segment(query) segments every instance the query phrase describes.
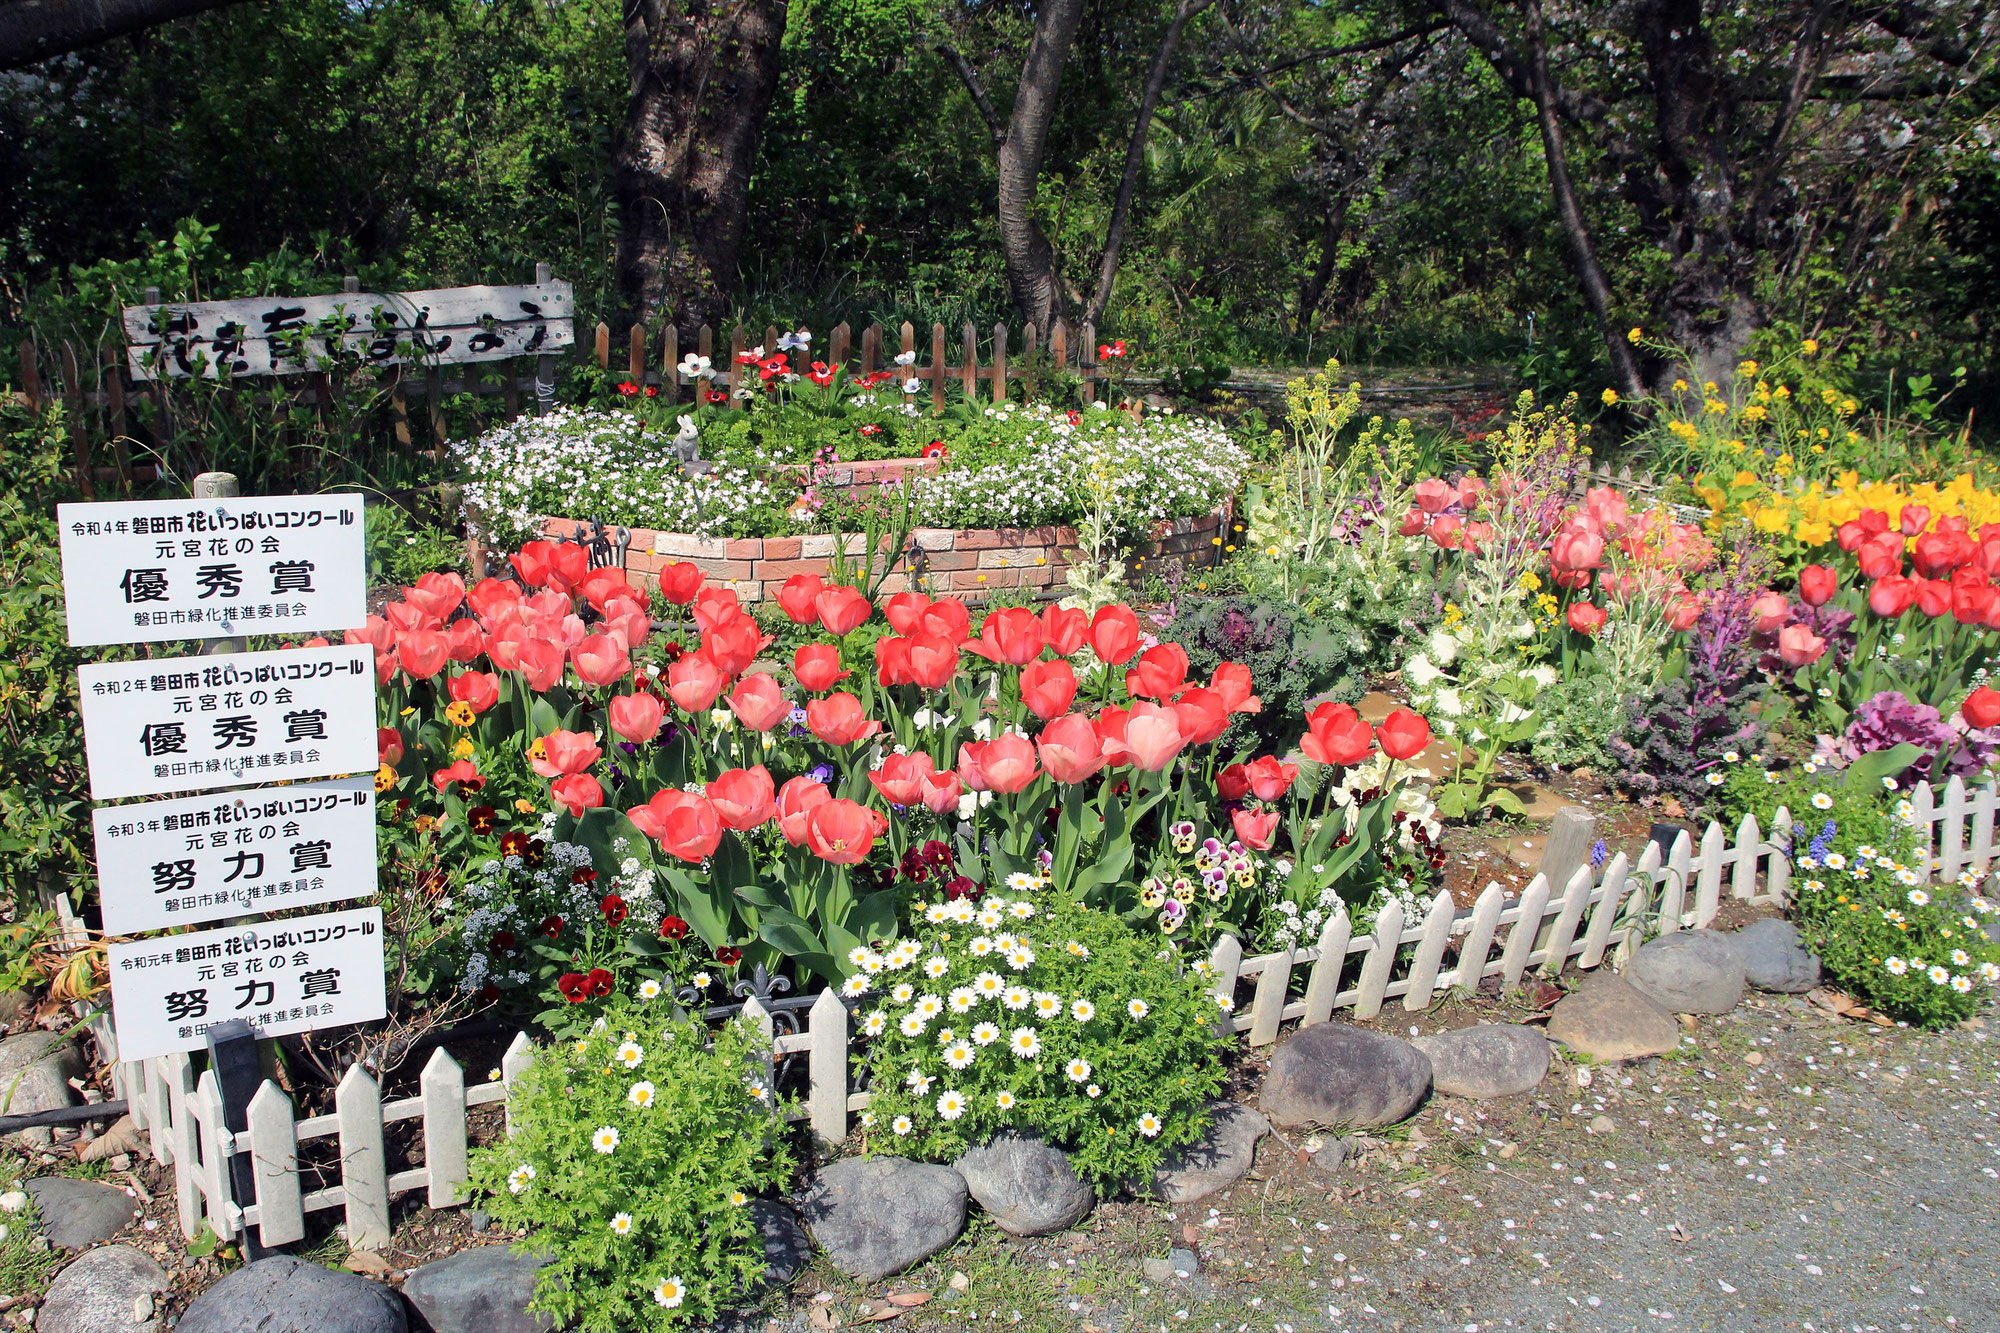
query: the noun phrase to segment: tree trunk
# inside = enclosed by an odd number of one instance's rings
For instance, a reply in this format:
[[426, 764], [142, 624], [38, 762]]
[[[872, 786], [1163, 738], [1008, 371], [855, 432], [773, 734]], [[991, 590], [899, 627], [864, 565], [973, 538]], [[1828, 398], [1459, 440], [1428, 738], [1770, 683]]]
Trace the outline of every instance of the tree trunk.
[[624, 131], [613, 160], [613, 191], [619, 226], [615, 273], [618, 324], [649, 323], [662, 316], [679, 327], [721, 321], [734, 289], [750, 178], [759, 132], [775, 93], [787, 4], [781, 0], [626, 0], [626, 46], [631, 95]]
[[0, 71], [21, 68], [82, 47], [234, 3], [240, 0], [12, 0], [0, 5]]
[[1022, 320], [1045, 330], [1066, 311], [1064, 293], [1057, 273], [1053, 249], [1034, 216], [1040, 168], [1065, 63], [1080, 22], [1083, 0], [1048, 0], [1039, 10], [1005, 135], [997, 151], [997, 212], [1003, 261], [1012, 299]]
[[1111, 295], [1137, 180], [1144, 163], [1144, 151], [1152, 120], [1183, 31], [1188, 21], [1208, 7], [1214, 0], [1181, 0], [1150, 66], [1135, 121], [1100, 260], [1097, 278], [1084, 318], [1093, 325], [1101, 322]]

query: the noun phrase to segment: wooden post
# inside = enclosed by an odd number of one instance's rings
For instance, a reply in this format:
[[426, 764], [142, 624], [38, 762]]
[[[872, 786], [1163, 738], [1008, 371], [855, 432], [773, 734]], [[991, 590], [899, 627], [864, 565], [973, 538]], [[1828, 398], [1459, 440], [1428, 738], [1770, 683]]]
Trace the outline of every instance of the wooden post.
[[1020, 368], [1019, 376], [1024, 388], [1024, 401], [1033, 401], [1035, 394], [1035, 365], [1038, 342], [1038, 329], [1032, 322], [1025, 326], [1023, 333], [1023, 356]]
[[42, 405], [42, 391], [37, 348], [32, 338], [22, 338], [18, 345], [18, 349], [24, 395], [30, 407], [39, 410]]
[[1094, 324], [1087, 322], [1080, 327], [1078, 352], [1079, 372], [1082, 379], [1081, 390], [1081, 400], [1087, 405], [1095, 400], [1095, 392], [1098, 373]]
[[[714, 336], [711, 326], [704, 323], [697, 329], [697, 355], [710, 360], [713, 370]], [[694, 386], [698, 396], [703, 395], [715, 388], [716, 380], [712, 378], [706, 381], [700, 381]], [[698, 397], [698, 401], [705, 401], [705, 398]]]
[[977, 353], [978, 335], [975, 325], [969, 320], [963, 325], [962, 336], [963, 362], [961, 373], [962, 389], [969, 405], [977, 402]]
[[1007, 401], [1007, 375], [1008, 331], [1005, 323], [996, 323], [993, 332], [994, 337], [991, 367], [991, 399], [996, 406]]
[[628, 337], [628, 379], [643, 391], [646, 386], [645, 334], [643, 326], [636, 323], [630, 327]]
[[1057, 319], [1050, 330], [1049, 349], [1050, 366], [1053, 373], [1059, 375], [1066, 369], [1068, 344], [1066, 320]]
[[1378, 912], [1369, 949], [1364, 959], [1354, 1009], [1355, 1017], [1360, 1020], [1372, 1019], [1381, 1009], [1403, 929], [1403, 913], [1400, 903], [1392, 898], [1385, 902]]
[[62, 344], [60, 366], [66, 402], [66, 415], [72, 436], [73, 457], [79, 486], [86, 499], [94, 500], [96, 495], [90, 460], [80, 374], [76, 353], [72, 344], [66, 341]]
[[1310, 1026], [1328, 1021], [1337, 999], [1351, 936], [1351, 923], [1344, 906], [1336, 906], [1334, 915], [1323, 928], [1316, 947], [1317, 957], [1308, 980], [1301, 1026]]
[[945, 386], [948, 373], [946, 367], [946, 336], [942, 322], [935, 322], [932, 331], [931, 362], [930, 374], [933, 411], [941, 414], [945, 407]]
[[678, 366], [680, 357], [677, 328], [670, 322], [663, 328], [661, 381], [662, 397], [671, 403], [678, 403], [681, 383]]
[[462, 1068], [440, 1047], [435, 1050], [421, 1074], [420, 1093], [424, 1109], [423, 1126], [426, 1170], [429, 1178], [427, 1202], [433, 1209], [451, 1206], [462, 1201], [462, 1187], [469, 1178], [465, 1086]]
[[844, 371], [850, 348], [851, 331], [847, 323], [843, 321], [835, 326], [829, 335], [828, 354], [828, 364], [832, 368]]
[[847, 1137], [847, 1118], [848, 1014], [837, 993], [829, 988], [821, 992], [810, 1013], [809, 1082], [809, 1118], [815, 1134], [826, 1145], [836, 1145]]
[[861, 352], [861, 372], [863, 376], [872, 375], [878, 367], [880, 356], [882, 331], [879, 323], [872, 322], [863, 330]]
[[[228, 1020], [214, 1025], [206, 1035], [210, 1072], [204, 1077], [214, 1077], [223, 1124], [232, 1134], [241, 1134], [249, 1128], [248, 1112], [251, 1101], [263, 1081], [255, 1031], [243, 1020]], [[229, 1155], [228, 1172], [236, 1203], [246, 1207], [256, 1199], [256, 1166], [250, 1153], [238, 1151]], [[246, 1227], [242, 1239], [246, 1259], [253, 1261], [264, 1256], [260, 1239]]]
[[595, 327], [593, 343], [595, 358], [600, 369], [608, 373], [610, 356], [610, 330], [607, 324], [601, 321]]
[[100, 379], [105, 395], [114, 462], [119, 471], [119, 488], [129, 494], [133, 483], [128, 445], [129, 425], [125, 391], [123, 358], [119, 347], [105, 348], [100, 368]]

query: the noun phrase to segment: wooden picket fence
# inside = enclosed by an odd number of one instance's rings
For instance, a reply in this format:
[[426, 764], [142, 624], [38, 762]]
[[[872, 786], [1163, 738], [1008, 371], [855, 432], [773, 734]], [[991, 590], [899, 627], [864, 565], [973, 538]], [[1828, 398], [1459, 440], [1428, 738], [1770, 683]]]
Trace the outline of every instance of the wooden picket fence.
[[[1344, 1010], [1365, 1021], [1395, 1000], [1413, 1013], [1452, 993], [1470, 993], [1491, 977], [1512, 988], [1532, 971], [1552, 978], [1569, 965], [1590, 970], [1656, 936], [1709, 925], [1728, 901], [1782, 906], [1790, 899], [1792, 816], [1781, 806], [1767, 835], [1753, 816], [1731, 831], [1712, 821], [1697, 842], [1684, 830], [1665, 851], [1654, 841], [1634, 861], [1622, 853], [1578, 865], [1559, 886], [1539, 873], [1512, 902], [1492, 883], [1466, 912], [1440, 891], [1419, 920], [1406, 921], [1400, 904], [1388, 903], [1363, 935], [1340, 910], [1311, 946], [1245, 958], [1235, 937], [1222, 938], [1209, 957], [1211, 990], [1228, 1007], [1228, 1023], [1254, 1047], [1273, 1044], [1284, 1024], [1315, 1025]], [[469, 1150], [468, 1111], [504, 1102], [533, 1055], [526, 1034], [517, 1034], [492, 1078], [468, 1087], [463, 1067], [441, 1048], [433, 1053], [420, 1076], [417, 1096], [384, 1102], [376, 1079], [351, 1067], [337, 1089], [333, 1114], [298, 1119], [285, 1092], [267, 1080], [249, 1105], [247, 1130], [230, 1133], [216, 1079], [183, 1054], [115, 1067], [115, 1078], [160, 1165], [173, 1167], [180, 1228], [192, 1238], [204, 1223], [223, 1240], [254, 1227], [264, 1245], [302, 1240], [308, 1213], [340, 1208], [349, 1244], [361, 1248], [387, 1243], [394, 1197], [419, 1191], [434, 1209], [464, 1203]], [[770, 1037], [772, 1062], [804, 1056], [803, 1094], [794, 1113], [825, 1144], [839, 1143], [871, 1096], [852, 1079], [853, 1040], [848, 1007], [836, 993], [824, 991], [793, 1031], [777, 1032], [772, 1014], [753, 997], [739, 1017]], [[1954, 777], [1940, 800], [1926, 783], [1911, 792], [1913, 822], [1930, 832], [1925, 851], [1934, 878], [1944, 881], [1993, 862], [2000, 798], [1991, 784], [1972, 791]], [[306, 1192], [300, 1170], [301, 1148], [332, 1139], [341, 1182]], [[420, 1120], [421, 1160], [394, 1171], [384, 1141], [388, 1126]], [[258, 1195], [247, 1203], [234, 1198], [229, 1159], [238, 1152], [251, 1154]], [[99, 1022], [99, 1039], [115, 1060], [109, 1023]], [[1807, 819], [1797, 832], [1808, 839], [1817, 828]]]

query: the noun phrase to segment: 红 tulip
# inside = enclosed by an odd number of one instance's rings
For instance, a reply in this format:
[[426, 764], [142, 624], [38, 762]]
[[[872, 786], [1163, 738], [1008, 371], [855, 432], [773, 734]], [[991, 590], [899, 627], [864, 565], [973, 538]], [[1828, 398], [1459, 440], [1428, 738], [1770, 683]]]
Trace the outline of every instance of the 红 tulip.
[[1608, 613], [1601, 607], [1586, 601], [1574, 601], [1567, 607], [1566, 622], [1572, 630], [1585, 635], [1594, 635], [1608, 622]]
[[656, 739], [664, 722], [665, 710], [663, 703], [651, 693], [634, 693], [617, 696], [610, 700], [607, 711], [610, 729], [624, 740], [637, 744], [644, 744]]
[[1028, 608], [1004, 608], [988, 613], [983, 622], [979, 638], [965, 645], [966, 650], [996, 663], [1023, 667], [1039, 658], [1045, 644], [1040, 618]]
[[1915, 605], [1919, 590], [1916, 581], [1901, 575], [1891, 574], [1876, 580], [1869, 589], [1868, 602], [1871, 611], [1876, 615], [1891, 618], [1902, 615]]
[[1982, 685], [1971, 691], [1961, 707], [1961, 715], [1968, 725], [1976, 729], [1984, 730], [2000, 725], [2000, 692]]
[[399, 764], [405, 755], [405, 748], [400, 733], [394, 728], [381, 726], [378, 730], [378, 759], [381, 764], [393, 767]]
[[927, 778], [935, 772], [934, 763], [927, 753], [917, 752], [912, 754], [891, 754], [885, 757], [882, 767], [868, 774], [871, 783], [887, 802], [895, 806], [910, 807], [923, 804], [927, 791]]
[[447, 653], [450, 660], [464, 664], [474, 662], [484, 650], [485, 637], [478, 622], [470, 617], [452, 623], [445, 631], [447, 642]]
[[447, 791], [455, 783], [470, 791], [475, 791], [484, 785], [484, 779], [470, 760], [460, 760], [445, 768], [437, 771], [432, 776], [433, 784], [441, 791]]
[[739, 768], [724, 771], [706, 785], [705, 794], [724, 825], [740, 832], [757, 828], [777, 815], [771, 774], [760, 764], [747, 769]]
[[510, 557], [510, 562], [519, 576], [523, 585], [529, 588], [540, 588], [548, 584], [550, 565], [554, 549], [553, 543], [538, 539], [527, 543]]
[[1037, 747], [1041, 762], [1055, 782], [1068, 785], [1081, 782], [1104, 768], [1105, 758], [1097, 733], [1089, 719], [1074, 713], [1062, 715], [1047, 723], [1038, 739]]
[[941, 598], [931, 603], [923, 612], [922, 627], [923, 632], [941, 637], [954, 645], [962, 644], [970, 634], [970, 611], [962, 600], [954, 598]]
[[1319, 705], [1306, 716], [1307, 730], [1300, 743], [1301, 752], [1309, 759], [1326, 765], [1353, 766], [1366, 759], [1374, 744], [1374, 734], [1366, 723], [1350, 705], [1328, 701]]
[[1397, 708], [1387, 716], [1377, 729], [1377, 734], [1382, 750], [1393, 759], [1407, 761], [1421, 753], [1430, 743], [1432, 736], [1428, 721], [1408, 708]]
[[1034, 746], [1026, 737], [1010, 732], [988, 741], [961, 743], [957, 771], [967, 787], [975, 792], [990, 791], [1002, 794], [1016, 793], [1032, 782], [1039, 770]]
[[1132, 669], [1126, 672], [1127, 691], [1135, 697], [1144, 697], [1165, 700], [1177, 691], [1185, 682], [1189, 665], [1186, 651], [1178, 643], [1164, 642], [1144, 651]]
[[[1124, 732], [1116, 751], [1142, 771], [1157, 772], [1167, 767], [1185, 746], [1186, 740], [1180, 730], [1180, 722], [1172, 709], [1142, 702], [1133, 706], [1125, 723]], [[1107, 745], [1107, 752], [1114, 752], [1112, 746]]]
[[1906, 504], [1901, 511], [1899, 524], [1901, 532], [1906, 536], [1915, 536], [1923, 532], [1930, 520], [1931, 512], [1929, 508], [1915, 504]]
[[844, 690], [806, 704], [807, 725], [815, 737], [827, 744], [841, 748], [872, 736], [883, 730], [880, 721], [867, 718], [858, 699]]
[[1878, 579], [1887, 575], [1900, 573], [1902, 568], [1903, 540], [1899, 534], [1879, 534], [1866, 538], [1855, 552], [1860, 571], [1865, 578]]
[[656, 793], [646, 805], [626, 811], [635, 826], [659, 843], [663, 850], [684, 861], [696, 863], [711, 855], [719, 845], [723, 830], [721, 819], [709, 801], [701, 795], [669, 787]]
[[1299, 770], [1297, 766], [1280, 760], [1273, 756], [1261, 756], [1244, 767], [1248, 789], [1260, 800], [1268, 803], [1276, 801], [1288, 791], [1298, 776]]
[[814, 601], [825, 588], [823, 580], [816, 574], [805, 573], [792, 576], [783, 585], [775, 597], [780, 608], [794, 624], [813, 624], [818, 618]]
[[911, 591], [896, 594], [882, 605], [885, 618], [897, 635], [907, 636], [919, 630], [923, 624], [926, 613], [932, 605], [931, 599], [923, 593]]
[[592, 570], [578, 583], [575, 592], [583, 597], [588, 604], [600, 612], [604, 611], [611, 600], [621, 597], [631, 601], [634, 592], [624, 569], [611, 566], [605, 566]]
[[572, 816], [579, 817], [587, 810], [601, 807], [604, 802], [604, 791], [598, 779], [586, 773], [576, 773], [559, 777], [552, 783], [551, 790], [554, 800], [565, 808]]
[[1243, 800], [1249, 794], [1250, 788], [1248, 769], [1245, 764], [1238, 762], [1226, 766], [1217, 774], [1216, 781], [1217, 793], [1224, 802], [1235, 802]]
[[821, 625], [837, 638], [847, 636], [870, 618], [874, 608], [866, 597], [854, 588], [842, 585], [825, 588], [815, 597], [815, 609]]
[[1977, 625], [1986, 623], [1995, 609], [1996, 593], [1981, 571], [1969, 568], [1960, 568], [1954, 572], [1952, 579], [1952, 615], [1960, 624]]
[[543, 757], [530, 759], [534, 771], [544, 777], [551, 778], [584, 772], [602, 756], [601, 748], [592, 734], [558, 729], [543, 738]]
[[1808, 606], [1816, 608], [1822, 606], [1838, 592], [1838, 574], [1828, 566], [1813, 564], [1805, 566], [1799, 573], [1799, 598]]
[[1205, 687], [1197, 686], [1186, 690], [1171, 705], [1179, 731], [1187, 745], [1205, 745], [1217, 740], [1229, 726], [1230, 714], [1220, 695]]
[[796, 649], [794, 660], [794, 674], [800, 686], [807, 690], [817, 692], [828, 690], [852, 673], [841, 669], [838, 647], [827, 644], [805, 644]]
[[690, 604], [703, 589], [705, 577], [700, 568], [690, 562], [683, 561], [664, 567], [657, 576], [661, 594], [670, 602], [684, 606]]
[[732, 617], [718, 622], [704, 634], [700, 651], [710, 656], [725, 674], [733, 676], [747, 669], [772, 639], [763, 635], [755, 620], [749, 615], [739, 612]]
[[397, 638], [397, 654], [402, 670], [413, 679], [434, 677], [449, 659], [450, 642], [443, 633], [429, 630], [409, 630]]
[[1779, 635], [1778, 649], [1780, 657], [1788, 667], [1796, 669], [1816, 661], [1823, 655], [1826, 648], [1826, 640], [1812, 632], [1810, 628], [1801, 624], [1785, 626]]
[[593, 688], [602, 688], [614, 684], [631, 671], [631, 661], [625, 645], [614, 637], [606, 634], [595, 634], [585, 638], [570, 651], [571, 662], [580, 680]]
[[566, 661], [566, 654], [562, 648], [552, 643], [537, 639], [521, 643], [516, 654], [517, 665], [524, 675], [531, 690], [539, 693], [548, 691], [561, 679]]
[[1255, 694], [1252, 674], [1246, 665], [1225, 661], [1220, 663], [1213, 674], [1209, 688], [1221, 698], [1227, 710], [1232, 713], [1256, 714], [1262, 711], [1262, 700]]
[[1139, 630], [1136, 614], [1125, 604], [1113, 604], [1099, 609], [1093, 616], [1087, 638], [1094, 654], [1108, 666], [1122, 665], [1138, 650]]
[[1454, 487], [1440, 478], [1426, 478], [1415, 485], [1414, 494], [1418, 507], [1428, 514], [1439, 514], [1457, 500], [1457, 493]]
[[1231, 813], [1232, 824], [1239, 839], [1252, 850], [1261, 851], [1269, 850], [1273, 843], [1280, 816], [1276, 811], [1257, 811], [1246, 808], [1240, 808]]
[[713, 627], [743, 614], [735, 591], [729, 588], [705, 587], [696, 595], [690, 607], [690, 613], [699, 632], [706, 634], [712, 631]]
[[752, 730], [762, 732], [769, 730], [789, 715], [793, 704], [783, 694], [775, 678], [764, 671], [744, 674], [728, 697], [729, 706], [736, 717]]
[[1033, 663], [1024, 669], [1020, 678], [1020, 688], [1024, 703], [1037, 718], [1045, 722], [1066, 713], [1077, 692], [1078, 684], [1074, 670], [1068, 660], [1059, 659]]
[[805, 844], [807, 820], [813, 810], [831, 800], [831, 794], [825, 785], [807, 776], [799, 776], [788, 780], [779, 791], [777, 802], [777, 817], [782, 835], [793, 847]]
[[854, 865], [864, 860], [872, 848], [874, 839], [887, 830], [887, 820], [878, 812], [848, 799], [830, 799], [816, 806], [806, 818], [805, 843], [814, 854], [833, 864]]
[[930, 690], [941, 690], [947, 687], [958, 669], [960, 651], [957, 642], [937, 634], [925, 632], [906, 640], [904, 649], [906, 682]]
[[450, 680], [448, 690], [452, 701], [467, 703], [475, 714], [483, 714], [498, 701], [498, 678], [491, 674], [472, 671], [459, 673]]
[[1042, 625], [1045, 643], [1049, 650], [1061, 658], [1071, 656], [1082, 646], [1089, 627], [1089, 618], [1083, 610], [1052, 605], [1042, 612]]
[[1755, 632], [1759, 634], [1769, 634], [1777, 632], [1784, 624], [1790, 613], [1790, 604], [1782, 595], [1772, 591], [1767, 591], [1756, 598], [1749, 607], [1749, 613], [1754, 623]]
[[489, 577], [481, 580], [468, 591], [467, 598], [475, 614], [483, 620], [490, 620], [500, 613], [501, 608], [518, 603], [523, 595], [521, 587], [512, 580]]
[[708, 655], [705, 649], [682, 657], [669, 666], [667, 678], [667, 692], [677, 706], [688, 713], [698, 715], [711, 709], [727, 682], [728, 677]]
[[1917, 607], [1927, 617], [1936, 618], [1949, 614], [1952, 608], [1953, 588], [1949, 581], [1940, 579], [1930, 579], [1918, 577], [1912, 579], [1917, 591]]

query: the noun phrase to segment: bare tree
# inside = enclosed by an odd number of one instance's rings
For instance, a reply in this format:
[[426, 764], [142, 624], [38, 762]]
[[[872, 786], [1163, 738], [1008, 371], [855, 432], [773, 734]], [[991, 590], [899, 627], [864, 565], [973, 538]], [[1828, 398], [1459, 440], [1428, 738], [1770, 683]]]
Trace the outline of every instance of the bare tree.
[[84, 47], [179, 19], [241, 2], [237, 0], [9, 0], [0, 6], [0, 69], [17, 69]]
[[613, 158], [612, 182], [619, 227], [615, 278], [620, 322], [650, 322], [663, 316], [678, 326], [718, 321], [726, 311], [736, 280], [750, 178], [760, 131], [776, 90], [787, 0], [624, 0], [630, 99], [624, 131]]

